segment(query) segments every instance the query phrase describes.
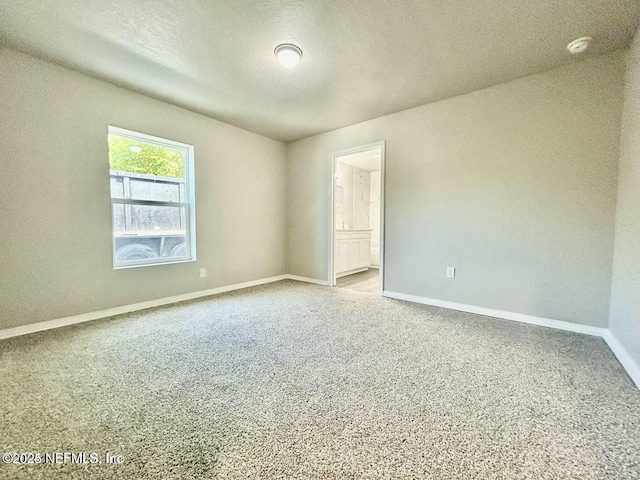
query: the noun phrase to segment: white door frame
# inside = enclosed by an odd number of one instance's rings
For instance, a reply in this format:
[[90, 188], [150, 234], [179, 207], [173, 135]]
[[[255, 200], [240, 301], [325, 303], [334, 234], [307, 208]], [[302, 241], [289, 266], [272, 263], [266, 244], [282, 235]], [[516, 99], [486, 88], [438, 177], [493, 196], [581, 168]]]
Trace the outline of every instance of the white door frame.
[[368, 144], [340, 150], [329, 153], [329, 189], [330, 193], [329, 197], [330, 201], [329, 229], [329, 241], [328, 280], [329, 286], [335, 286], [336, 280], [334, 264], [335, 226], [335, 211], [334, 200], [336, 180], [335, 178], [336, 172], [336, 164], [337, 158], [343, 156], [369, 150], [376, 148], [380, 148], [381, 153], [380, 204], [380, 233], [379, 284], [379, 294], [381, 297], [384, 289], [384, 253], [385, 239], [384, 241], [385, 223], [384, 209], [385, 201], [385, 156], [386, 142], [383, 140]]

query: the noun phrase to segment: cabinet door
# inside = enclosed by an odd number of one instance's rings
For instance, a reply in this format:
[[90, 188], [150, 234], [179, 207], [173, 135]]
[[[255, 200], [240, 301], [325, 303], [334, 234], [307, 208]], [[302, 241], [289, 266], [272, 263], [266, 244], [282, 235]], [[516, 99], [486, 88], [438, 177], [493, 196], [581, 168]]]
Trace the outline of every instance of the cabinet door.
[[360, 240], [359, 260], [358, 264], [362, 267], [366, 267], [370, 266], [371, 262], [371, 242], [368, 238], [364, 240]]
[[353, 239], [353, 237], [350, 241], [350, 261], [349, 270], [361, 267], [360, 266], [360, 245], [361, 241], [358, 239]]
[[336, 274], [350, 269], [350, 243], [349, 239], [340, 239], [336, 241], [335, 257], [336, 265], [335, 264]]

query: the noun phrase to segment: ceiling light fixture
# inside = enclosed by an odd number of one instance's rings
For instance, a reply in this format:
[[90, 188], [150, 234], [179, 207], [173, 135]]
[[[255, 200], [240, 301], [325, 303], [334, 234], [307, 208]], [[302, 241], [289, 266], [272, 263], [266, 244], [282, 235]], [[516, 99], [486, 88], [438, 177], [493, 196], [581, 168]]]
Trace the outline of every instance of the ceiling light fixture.
[[275, 48], [274, 52], [276, 57], [278, 61], [284, 68], [291, 69], [295, 68], [298, 64], [302, 56], [302, 52], [300, 48], [294, 45], [290, 44], [281, 44]]
[[591, 43], [593, 39], [592, 37], [582, 37], [570, 42], [567, 46], [567, 50], [573, 55], [578, 54], [584, 52], [588, 48]]

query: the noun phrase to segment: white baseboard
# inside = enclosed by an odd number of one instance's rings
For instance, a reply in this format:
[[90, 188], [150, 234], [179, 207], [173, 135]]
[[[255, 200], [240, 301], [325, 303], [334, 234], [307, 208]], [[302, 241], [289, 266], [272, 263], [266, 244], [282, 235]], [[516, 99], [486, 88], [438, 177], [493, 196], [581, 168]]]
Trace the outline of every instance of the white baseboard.
[[418, 303], [471, 313], [504, 319], [562, 330], [602, 337], [605, 331], [604, 328], [585, 325], [523, 314], [480, 307], [440, 300], [388, 291], [384, 291], [382, 296]]
[[326, 286], [330, 283], [326, 280], [318, 279], [307, 277], [300, 276], [296, 275], [286, 274], [285, 277], [292, 280], [309, 283]]
[[406, 301], [482, 315], [567, 331], [595, 336], [603, 338], [634, 383], [640, 388], [640, 367], [622, 345], [607, 328], [589, 326], [563, 321], [492, 309], [461, 304], [440, 300], [388, 291], [384, 291], [383, 296]]
[[220, 287], [178, 295], [97, 311], [66, 317], [5, 329], [0, 329], [0, 340], [13, 337], [52, 329], [85, 322], [114, 316], [151, 308], [213, 295], [288, 279], [321, 285], [328, 285], [328, 281], [293, 275], [286, 274]]
[[160, 306], [194, 299], [218, 294], [250, 287], [266, 284], [290, 278], [289, 274], [276, 276], [221, 287], [168, 297], [97, 311], [66, 317], [0, 330], [0, 339], [4, 339], [8, 338], [90, 321]]
[[603, 338], [616, 357], [638, 388], [640, 388], [640, 367], [624, 347], [611, 332], [609, 329], [606, 329]]

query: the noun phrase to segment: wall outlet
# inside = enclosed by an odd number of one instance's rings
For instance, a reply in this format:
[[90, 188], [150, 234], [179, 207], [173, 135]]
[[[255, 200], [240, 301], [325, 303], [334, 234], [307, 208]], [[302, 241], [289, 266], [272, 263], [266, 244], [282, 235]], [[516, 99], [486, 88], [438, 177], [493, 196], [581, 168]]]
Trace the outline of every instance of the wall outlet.
[[206, 269], [207, 268], [200, 268], [200, 278], [205, 278], [207, 274]]
[[455, 277], [455, 267], [447, 267], [446, 272], [446, 277], [452, 279], [456, 278]]

